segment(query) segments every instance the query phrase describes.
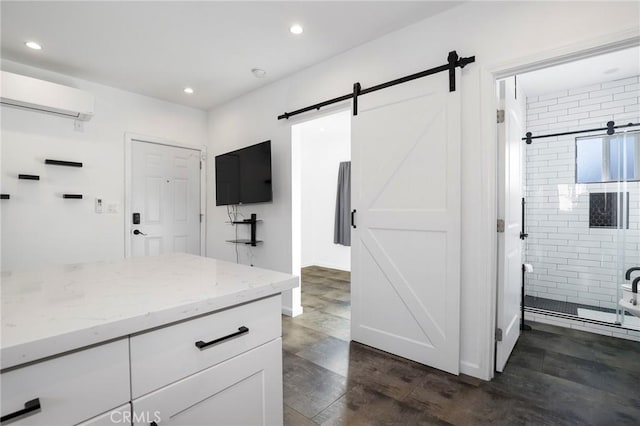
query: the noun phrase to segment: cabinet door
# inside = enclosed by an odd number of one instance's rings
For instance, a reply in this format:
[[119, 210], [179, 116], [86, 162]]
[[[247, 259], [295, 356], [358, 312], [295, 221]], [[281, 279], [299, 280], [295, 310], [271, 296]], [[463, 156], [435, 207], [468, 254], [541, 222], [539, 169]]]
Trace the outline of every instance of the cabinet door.
[[109, 412], [93, 418], [79, 424], [76, 426], [110, 426], [117, 425], [122, 426], [131, 425], [131, 403], [126, 404]]
[[282, 344], [279, 338], [196, 374], [133, 401], [133, 424], [138, 425], [147, 425], [153, 420], [160, 426], [170, 425], [174, 426], [249, 425], [278, 425], [283, 423], [282, 400]]
[[100, 345], [8, 371], [0, 373], [0, 386], [2, 417], [6, 419], [2, 424], [8, 423], [14, 426], [64, 426], [73, 425], [124, 404], [130, 400], [129, 361], [129, 351], [128, 338]]

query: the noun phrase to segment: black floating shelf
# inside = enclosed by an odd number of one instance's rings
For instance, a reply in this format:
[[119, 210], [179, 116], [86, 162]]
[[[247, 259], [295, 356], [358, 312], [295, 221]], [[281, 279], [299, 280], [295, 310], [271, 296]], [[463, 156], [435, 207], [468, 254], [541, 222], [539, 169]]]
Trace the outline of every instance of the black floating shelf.
[[68, 199], [83, 199], [83, 195], [81, 194], [63, 194], [63, 198]]
[[4, 194], [0, 194], [0, 199], [10, 199], [10, 194], [6, 194], [2, 193]]
[[40, 180], [40, 176], [36, 175], [20, 174], [18, 176], [19, 179], [26, 180]]
[[78, 162], [66, 161], [49, 159], [45, 159], [45, 164], [62, 166], [73, 167], [83, 167], [83, 163], [82, 162]]
[[258, 243], [262, 243], [264, 241], [260, 240], [243, 239], [239, 239], [237, 240], [226, 240], [226, 242], [238, 244], [245, 244], [254, 246]]

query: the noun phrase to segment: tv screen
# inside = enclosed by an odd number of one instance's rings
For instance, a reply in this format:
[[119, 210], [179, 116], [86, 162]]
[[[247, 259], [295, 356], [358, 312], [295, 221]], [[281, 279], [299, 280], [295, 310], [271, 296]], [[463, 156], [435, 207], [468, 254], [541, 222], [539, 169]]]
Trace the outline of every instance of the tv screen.
[[272, 201], [271, 166], [271, 151], [270, 140], [238, 150], [215, 156], [216, 180], [216, 206], [266, 202]]

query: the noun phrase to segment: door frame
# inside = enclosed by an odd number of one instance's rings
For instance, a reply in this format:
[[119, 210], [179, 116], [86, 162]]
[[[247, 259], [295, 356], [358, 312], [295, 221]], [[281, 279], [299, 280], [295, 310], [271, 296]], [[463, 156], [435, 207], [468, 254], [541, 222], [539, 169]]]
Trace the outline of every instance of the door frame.
[[200, 215], [201, 219], [200, 224], [200, 256], [206, 256], [206, 204], [207, 187], [206, 170], [207, 148], [203, 145], [192, 145], [174, 141], [169, 139], [138, 134], [130, 132], [125, 132], [124, 145], [125, 174], [124, 183], [124, 248], [125, 258], [131, 257], [131, 245], [132, 239], [129, 218], [131, 218], [132, 212], [131, 208], [132, 202], [132, 170], [133, 172], [132, 150], [134, 141], [194, 150], [200, 152]]
[[[289, 129], [291, 154], [290, 157], [291, 191], [291, 260], [292, 274], [299, 274], [299, 286], [291, 290], [292, 304], [292, 308], [283, 306], [283, 312], [288, 316], [295, 317], [301, 315], [303, 311], [301, 291], [303, 283], [301, 279], [302, 255], [302, 204], [300, 188], [301, 178], [300, 166], [301, 164], [301, 155], [300, 146], [302, 142], [300, 134], [300, 125], [312, 121], [325, 117], [346, 112], [351, 110], [351, 105], [337, 104], [313, 112], [308, 115], [303, 115], [291, 117], [288, 124]], [[351, 136], [350, 134], [350, 151], [351, 149]]]
[[496, 81], [516, 74], [533, 71], [548, 67], [630, 48], [640, 46], [640, 36], [636, 30], [629, 30], [600, 37], [508, 61], [483, 66], [480, 70], [482, 111], [483, 115], [481, 131], [483, 143], [482, 156], [486, 172], [483, 198], [485, 204], [482, 209], [485, 234], [483, 239], [488, 250], [485, 251], [485, 270], [481, 272], [491, 286], [486, 294], [487, 300], [481, 306], [491, 307], [485, 314], [487, 319], [483, 335], [486, 342], [488, 378], [493, 378], [495, 374], [495, 335], [497, 311], [498, 279], [497, 271], [498, 251], [496, 225], [498, 218], [497, 202], [498, 198], [497, 187], [498, 187], [497, 162], [498, 139], [495, 112], [498, 108], [496, 97]]

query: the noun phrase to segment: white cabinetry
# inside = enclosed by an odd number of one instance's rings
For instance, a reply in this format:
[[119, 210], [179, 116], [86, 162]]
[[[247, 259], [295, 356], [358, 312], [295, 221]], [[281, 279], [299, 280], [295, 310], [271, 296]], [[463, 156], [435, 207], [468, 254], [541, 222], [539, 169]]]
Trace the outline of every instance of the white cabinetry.
[[120, 407], [107, 413], [103, 414], [81, 423], [76, 426], [112, 426], [116, 424], [121, 425], [130, 425], [132, 417], [131, 416], [131, 405], [132, 404], [128, 403]]
[[[130, 341], [131, 353], [132, 397], [136, 398], [233, 357], [281, 336], [281, 304], [280, 295], [252, 302], [131, 337]], [[206, 346], [201, 349], [196, 346], [196, 342], [208, 343], [217, 340], [217, 343]]]
[[137, 425], [146, 425], [150, 423], [146, 420], [158, 416], [157, 426], [200, 426], [223, 425], [227, 426], [276, 425], [283, 423], [282, 400], [282, 352], [281, 339], [279, 338], [170, 385], [148, 395], [133, 401], [134, 419], [139, 417], [142, 421], [133, 423]]
[[282, 381], [281, 299], [279, 294], [125, 337], [121, 339], [5, 370], [1, 376], [3, 426], [7, 415], [20, 414], [8, 420], [5, 424], [45, 426], [72, 425], [93, 426], [141, 424], [174, 425], [276, 425], [283, 424]]
[[[124, 404], [130, 401], [128, 340], [127, 338], [10, 370], [2, 373], [0, 379], [3, 424], [55, 426], [60, 425], [73, 425]], [[25, 410], [25, 403], [38, 400], [30, 405], [35, 408], [39, 403], [40, 409]], [[25, 413], [10, 419], [6, 418], [21, 412]]]

